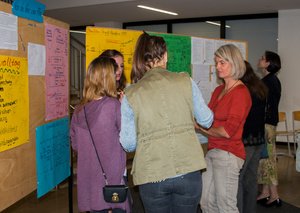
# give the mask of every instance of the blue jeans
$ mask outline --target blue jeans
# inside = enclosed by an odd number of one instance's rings
[[[196,171],[178,177],[172,178],[167,179],[163,181],[155,183],[150,183],[144,184],[139,186],[139,190],[140,194],[146,213],[196,213],[198,204],[201,197],[202,187],[202,175],[200,171]]]

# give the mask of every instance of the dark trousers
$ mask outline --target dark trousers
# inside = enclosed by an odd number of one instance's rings
[[[256,205],[257,191],[257,171],[261,154],[262,148],[263,150],[263,143],[262,145],[254,146],[245,146],[246,155],[246,159],[244,163],[244,165],[240,173],[239,181],[239,185],[237,199],[237,205],[240,213],[255,213],[257,204]]]
[[[199,202],[201,197],[202,187],[202,175],[200,171],[190,173],[174,178],[170,178],[160,182],[144,184],[139,186],[139,190],[140,194],[146,213],[196,213]]]

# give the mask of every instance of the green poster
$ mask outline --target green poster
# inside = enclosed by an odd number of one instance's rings
[[[167,44],[168,55],[168,59],[167,68],[169,71],[176,72],[187,72],[191,77],[191,37],[187,36],[182,36],[170,34],[166,34],[152,33],[151,31],[150,35],[154,35],[163,37]]]

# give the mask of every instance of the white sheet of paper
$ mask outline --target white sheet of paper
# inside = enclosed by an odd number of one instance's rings
[[[18,50],[18,33],[17,35],[18,29],[18,21],[17,16],[7,13],[0,11],[0,49]]]
[[[28,74],[31,75],[36,75],[45,76],[45,67],[46,53],[45,46],[43,45],[31,43],[28,43]]]
[[[205,39],[204,42],[204,64],[213,65],[214,63],[214,59],[215,45],[214,43],[215,41],[211,39]]]
[[[216,68],[215,66],[211,66],[210,68],[211,80],[211,87],[212,93],[215,89],[215,88],[223,83],[221,79],[219,77],[218,79]]]
[[[202,94],[205,103],[208,103],[210,100],[212,91],[210,71],[210,65],[197,64],[193,64],[193,70],[192,75],[193,79],[196,83]]]
[[[225,40],[215,40],[215,51],[218,49],[222,46],[226,44],[227,44]]]
[[[204,40],[205,39],[192,37],[192,49],[191,53],[192,55],[191,60],[192,58],[192,64],[203,64],[204,62]]]
[[[241,52],[243,56],[244,60],[247,60],[246,51],[246,44],[245,43],[237,42],[232,43],[237,46]]]

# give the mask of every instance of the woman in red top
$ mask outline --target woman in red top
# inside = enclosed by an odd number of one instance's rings
[[[245,152],[242,140],[243,127],[251,106],[251,97],[247,88],[239,79],[245,74],[245,64],[242,56],[238,48],[233,45],[229,44],[220,47],[215,53],[215,64],[218,76],[224,83],[216,88],[213,93],[210,101],[209,106],[214,113],[214,122],[212,127],[206,130],[200,127],[202,131],[208,135],[208,152],[206,156],[207,170],[203,175],[203,192],[201,202],[201,206],[203,213],[210,212],[219,212],[238,213],[237,202],[237,195],[239,174],[245,159]]]

